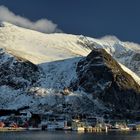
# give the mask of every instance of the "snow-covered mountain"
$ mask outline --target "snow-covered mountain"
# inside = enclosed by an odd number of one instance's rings
[[[136,82],[140,84],[140,47],[139,45],[127,42],[122,42],[117,39],[108,38],[96,39],[83,36],[58,33],[56,34],[45,34],[27,29],[22,28],[5,22],[1,22],[0,25],[0,67],[4,69],[8,69],[11,71],[2,71],[0,76],[4,79],[10,78],[11,82],[5,82],[1,81],[0,88],[0,98],[1,102],[0,104],[0,108],[16,109],[23,108],[28,106],[31,111],[37,112],[41,112],[47,111],[53,108],[59,111],[63,109],[62,105],[64,102],[68,102],[72,104],[70,109],[77,111],[78,106],[85,106],[78,111],[86,111],[88,107],[94,106],[93,112],[98,109],[102,109],[107,110],[103,103],[98,101],[97,99],[93,100],[91,96],[84,91],[80,90],[74,91],[69,91],[69,94],[67,96],[63,96],[64,89],[70,86],[73,82],[77,80],[77,74],[76,70],[78,62],[86,57],[90,52],[96,48],[103,48],[121,65],[122,69],[128,73],[133,77]],[[29,71],[24,71],[25,69],[29,69]],[[13,88],[18,86],[20,88]],[[5,73],[9,73],[6,76]],[[30,72],[32,76],[30,78]],[[17,65],[19,66],[17,69]],[[24,75],[28,75],[27,77]]]
[[[140,46],[137,44],[126,42],[122,42],[119,40],[115,38],[107,37],[101,39],[97,39],[81,36],[57,33],[55,34],[45,34],[31,30],[18,27],[9,23],[5,22],[1,22],[0,25],[0,44],[1,48],[5,48],[8,52],[28,60],[35,64],[39,64],[71,58],[82,56],[87,56],[91,51],[93,47],[98,48],[103,48],[109,53],[119,62],[134,72],[139,76],[140,76]]]
[[[134,76],[134,79],[138,81],[139,84],[139,78],[137,78],[137,75],[139,76],[140,78],[140,45],[134,43],[128,42],[123,42],[118,39],[115,37],[107,36],[103,38],[99,39],[92,38],[81,36],[80,35],[80,39],[85,42],[83,44],[83,45],[87,44],[87,46],[91,48],[92,51],[92,48],[102,48],[106,50],[109,54],[113,56],[113,58],[119,62],[123,69],[129,73],[133,76]],[[138,74],[136,75],[134,74]]]

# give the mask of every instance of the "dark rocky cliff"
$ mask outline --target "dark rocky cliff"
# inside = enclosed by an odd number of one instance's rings
[[[24,89],[36,83],[40,77],[40,71],[38,67],[30,62],[21,58],[15,57],[11,55],[10,55],[2,50],[0,50],[0,86],[1,86],[5,85],[15,89]]]
[[[77,73],[78,77],[76,82],[72,84],[72,88],[75,90],[80,89],[84,91],[88,94],[92,94],[95,99],[97,98],[104,102],[104,103],[110,110],[118,113],[125,114],[126,111],[128,111],[128,114],[133,111],[137,111],[140,110],[140,87],[130,75],[124,71],[118,63],[103,49],[94,49],[88,56],[80,61],[77,66]]]

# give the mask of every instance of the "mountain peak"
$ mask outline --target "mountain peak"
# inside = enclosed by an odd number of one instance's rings
[[[91,95],[93,99],[98,100],[105,103],[106,106],[110,108],[109,110],[114,110],[114,114],[115,113],[119,110],[119,112],[125,116],[124,110],[138,110],[140,106],[139,107],[140,101],[140,87],[135,81],[132,77],[132,76],[125,72],[117,62],[118,61],[115,61],[111,55],[107,53],[104,49],[93,49],[93,50],[87,57],[82,59],[78,62],[76,72],[77,70],[77,80],[73,81],[75,82],[71,84],[71,87],[74,91],[81,90],[88,94],[89,95]]]

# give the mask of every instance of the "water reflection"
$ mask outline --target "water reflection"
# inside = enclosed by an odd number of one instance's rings
[[[140,132],[134,132],[136,131],[130,132],[117,132],[99,133],[85,133],[69,132],[53,131],[55,132],[39,131],[33,131],[35,132],[29,131],[31,132],[28,131],[24,132],[0,132],[0,140],[94,140],[92,139],[97,140],[140,140]]]

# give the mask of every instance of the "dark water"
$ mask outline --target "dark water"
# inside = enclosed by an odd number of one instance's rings
[[[86,133],[68,132],[59,132],[61,131],[53,132],[41,131],[37,131],[31,132],[33,131],[29,131],[25,132],[0,132],[0,140],[140,140],[140,132],[117,132],[99,133]]]

